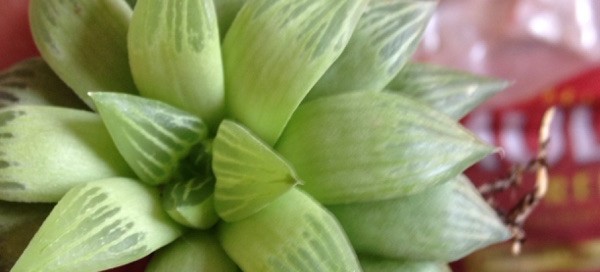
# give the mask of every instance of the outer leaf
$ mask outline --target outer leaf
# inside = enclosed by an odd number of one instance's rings
[[[346,203],[387,199],[416,193],[454,177],[466,168],[489,154],[493,149],[479,141],[470,133],[454,121],[411,99],[387,93],[359,92],[321,98],[301,105],[290,121],[276,148],[295,168],[298,174],[306,183],[303,188],[321,202],[327,204]]]
[[[179,223],[190,227],[202,229],[208,229],[217,223],[219,219],[214,206],[214,188],[215,180],[210,174],[209,176],[195,177],[185,181],[175,181],[167,184],[163,192],[163,207],[172,218]]]
[[[242,7],[248,0],[219,0],[214,3],[216,10],[218,19],[219,31],[222,40],[225,36],[225,35],[229,29],[237,14]]]
[[[161,100],[201,117],[211,128],[215,128],[222,117],[224,108],[224,84],[219,34],[214,5],[212,0],[180,0],[174,1],[152,0],[139,0],[134,11],[129,33],[128,42],[132,70],[136,85],[144,96]]]
[[[481,197],[478,192],[465,177],[461,176],[454,180],[430,189],[422,193],[408,197],[376,202],[329,206],[330,211],[338,218],[348,235],[355,249],[358,253],[377,255],[390,258],[401,258],[438,261],[452,261],[463,257],[475,250],[510,238],[510,233],[496,213]],[[360,214],[360,221],[356,218]]]
[[[124,0],[67,0],[32,0],[30,4],[30,21],[34,40],[43,57],[64,82],[72,88],[90,107],[94,106],[86,93],[91,90],[108,90],[122,92],[137,92],[129,68],[126,39],[131,13],[131,9]]]
[[[217,272],[240,271],[236,264],[230,259],[220,245],[216,237],[212,232],[194,231],[186,234],[173,243],[158,251],[154,256],[145,271],[147,272],[196,271],[212,271]]]
[[[217,179],[215,193],[216,209],[221,218],[230,222],[236,221],[249,216],[262,209],[300,182],[291,165],[270,147],[255,136],[247,129],[240,125],[231,121],[225,120],[220,126],[213,144],[213,170]]]
[[[31,204],[4,202],[0,201],[0,271],[9,271],[21,254],[39,227],[52,209],[52,205],[44,204]]]
[[[232,223],[224,223],[219,225],[219,237],[222,245],[227,253],[240,267],[244,271],[250,272],[257,271],[263,272],[270,271],[361,271],[360,266],[354,252],[347,239],[342,228],[331,214],[308,195],[297,189],[293,189],[261,211],[245,219]]]
[[[293,112],[308,92],[327,69],[342,52],[366,4],[366,0],[259,0],[247,2],[239,13],[225,37],[223,49],[227,94],[227,109],[232,118],[238,120],[248,127],[267,143],[271,145],[275,143]]]
[[[74,94],[70,88],[66,86],[41,58],[32,58],[16,64],[9,69],[0,72],[0,107],[16,104],[52,105],[65,107],[78,108],[87,108],[78,97]]]
[[[128,263],[141,258],[174,240],[182,234],[182,229],[169,218],[160,207],[159,192],[134,180],[123,178],[113,178],[87,183],[74,188],[57,204],[14,267],[13,272],[28,271],[100,271]]]
[[[507,87],[510,84],[506,81],[480,76],[436,66],[428,64],[410,63],[403,68],[389,84],[386,88],[390,92],[404,94],[429,105],[441,112],[446,114],[455,119],[460,119],[477,106],[491,96]]]
[[[359,256],[359,259],[364,272],[451,272],[450,267],[446,263],[427,261],[400,260],[388,259],[379,257],[369,256]]]
[[[208,136],[207,129],[203,122],[197,117],[161,102],[131,95],[105,92],[90,93],[109,132],[117,147],[125,159],[141,180],[150,184],[166,183],[176,174],[180,162],[189,152],[192,147]]]
[[[118,176],[134,176],[117,150],[98,115],[87,111],[45,106],[14,106],[0,110],[0,143],[2,151],[0,155],[0,199],[11,201],[36,202],[56,202],[72,187],[82,183],[104,178]]]
[[[313,88],[306,98],[311,99],[321,96],[356,90],[381,90],[387,85],[410,58],[416,49],[422,34],[436,6],[436,1],[392,0],[371,0],[365,13],[361,18],[345,50]]]

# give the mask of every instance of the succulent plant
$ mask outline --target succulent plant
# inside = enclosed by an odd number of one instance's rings
[[[0,112],[0,264],[13,271],[100,271],[130,263],[154,253],[147,271],[366,271],[448,271],[447,263],[488,245],[510,238],[510,231],[461,172],[497,149],[483,143],[456,121],[507,84],[502,81],[409,62],[436,4],[427,0],[137,0],[31,0],[30,18],[33,35],[43,59],[32,60],[4,72],[0,78],[1,97],[10,97]],[[31,229],[22,241],[9,241],[25,225]],[[27,248],[21,253],[5,254],[12,242]],[[70,88],[85,104],[73,99]]]

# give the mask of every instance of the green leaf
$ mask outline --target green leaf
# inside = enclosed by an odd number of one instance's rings
[[[213,143],[213,170],[217,179],[215,193],[215,204],[217,212],[224,220],[231,222],[239,220],[258,212],[300,182],[291,165],[268,145],[260,140],[246,128],[234,122],[225,120],[219,128],[218,133]]]
[[[300,178],[306,182],[302,188],[324,204],[334,204],[387,199],[416,193],[454,177],[466,168],[489,154],[494,149],[482,143],[456,122],[422,104],[407,98],[393,94],[378,92],[358,92],[320,98],[301,105],[290,121],[276,148],[295,168]]]
[[[214,193],[215,181],[211,174],[207,176],[196,177],[183,181],[174,181],[166,184],[163,193],[163,207],[172,218],[179,223],[189,227],[201,229],[208,229],[217,223],[219,219],[214,206]]]
[[[475,75],[460,71],[436,66],[428,64],[410,63],[403,68],[389,84],[386,88],[388,92],[402,94],[413,98],[429,105],[441,112],[446,114],[455,119],[460,119],[481,103],[493,95],[510,85],[507,81]]]
[[[223,53],[227,94],[226,103],[229,116],[248,127],[267,143],[271,145],[275,143],[293,112],[316,82],[342,52],[366,5],[366,0],[258,0],[247,2],[238,14],[224,40]]]
[[[371,0],[367,9],[361,18],[345,50],[313,88],[307,96],[307,100],[322,96],[351,91],[362,90],[382,90],[394,77],[411,57],[416,49],[425,28],[436,6],[436,1],[392,0]]]
[[[511,236],[510,232],[494,211],[479,194],[464,175],[455,179],[416,195],[384,201],[330,206],[327,207],[338,219],[347,233],[355,249],[358,253],[382,256],[382,257],[438,261],[453,261],[459,259],[476,250],[497,242],[507,240]]]
[[[13,272],[30,271],[100,271],[126,264],[141,258],[174,240],[182,234],[182,229],[167,216],[160,206],[159,192],[155,189],[142,184],[135,180],[124,178],[112,178],[83,184],[69,191],[54,208],[14,267]]]
[[[14,106],[0,110],[0,142],[2,149],[0,156],[0,199],[9,201],[30,202],[56,202],[71,188],[79,184],[99,179],[117,176],[133,176],[132,172],[115,147],[99,116],[91,112],[79,110],[45,106]]]
[[[245,219],[231,223],[224,222],[219,225],[219,238],[223,247],[227,253],[240,267],[244,271],[360,271],[360,266],[353,250],[343,230],[333,216],[316,201],[298,189],[293,189],[259,212]]]
[[[8,69],[0,72],[0,107],[4,107],[16,104],[43,105],[51,105],[82,109],[87,108],[77,96],[67,87],[41,58],[32,58],[19,62]]]
[[[213,232],[195,231],[188,233],[181,237],[173,243],[155,253],[153,257],[145,271],[147,272],[196,271],[212,271],[217,272],[240,271],[236,264],[230,259],[222,248]]]
[[[135,82],[143,96],[163,101],[187,111],[201,118],[210,128],[215,129],[223,115],[224,107],[224,84],[219,34],[215,10],[212,0],[180,0],[174,1],[152,0],[138,0],[132,19],[128,39],[128,45],[132,70]]]
[[[32,0],[29,8],[31,29],[36,44],[42,56],[63,81],[75,91],[79,97],[85,101],[88,106],[94,107],[86,93],[91,90],[109,90],[117,92],[135,93],[136,89],[129,68],[126,37],[132,10],[124,0],[106,0],[102,1],[92,0],[69,1],[59,0]]]
[[[362,255],[359,255],[359,259],[364,272],[452,272],[448,264],[440,262],[407,260],[401,260],[389,259],[378,257]]]
[[[104,92],[89,93],[95,103],[99,113],[117,147],[125,159],[141,180],[150,184],[158,184],[167,182],[176,174],[181,160],[188,155],[191,148],[207,137],[208,132],[204,123],[197,117],[162,102],[132,95]]]
[[[0,201],[0,271],[9,271],[21,254],[44,220],[52,209],[52,205],[46,204],[14,203]]]
[[[232,23],[237,15],[239,11],[248,0],[219,0],[214,3],[217,14],[218,19],[219,31],[221,39],[224,38]]]

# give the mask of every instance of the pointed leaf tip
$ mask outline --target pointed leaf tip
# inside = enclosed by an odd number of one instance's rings
[[[276,145],[276,150],[293,165],[301,179],[307,183],[302,188],[324,204],[333,204],[386,199],[413,194],[452,178],[493,151],[493,147],[486,145],[455,121],[412,99],[392,94],[380,92],[356,92],[320,98],[301,105],[292,117],[280,140]]]
[[[328,206],[329,210],[338,218],[348,235],[355,249],[361,253],[394,258],[439,261],[453,261],[459,259],[476,250],[509,239],[512,235],[497,214],[487,203],[466,177],[460,176],[452,180],[420,193],[407,197],[375,202]],[[356,217],[357,213],[361,215],[360,221]]]
[[[439,111],[457,120],[463,117],[490,97],[503,90],[510,85],[509,81],[471,74],[461,71],[450,69],[429,64],[415,63],[410,63],[402,69],[386,87],[386,90],[391,93],[396,93],[408,96],[427,104]]]
[[[167,104],[162,102],[132,95],[106,92],[91,92],[90,96],[96,105],[99,113],[118,149],[130,166],[143,181],[153,185],[167,182],[176,174],[181,160],[187,156],[191,148],[207,137],[208,130],[204,123],[197,117]]]
[[[429,20],[436,6],[436,1],[392,0],[371,0],[360,20],[346,47],[341,55],[320,79],[307,96],[305,100],[310,100],[323,96],[352,91],[381,90],[385,87],[412,56],[418,45]]]
[[[111,178],[92,182],[73,188],[62,198],[44,222],[14,267],[12,271],[17,272],[40,271],[100,271],[130,263],[143,257],[174,240],[182,234],[182,228],[170,219],[160,207],[159,192],[154,188],[146,186],[135,180],[124,178]]]
[[[215,8],[212,0],[182,0],[172,1],[138,0],[134,9],[128,36],[128,46],[131,64],[131,68],[135,82],[143,96],[160,100],[184,110],[201,118],[211,130],[215,130],[224,113],[224,81],[221,48]]]
[[[268,145],[260,140],[246,128],[232,121],[224,120],[220,126],[216,137],[213,143],[213,170],[217,180],[215,191],[215,205],[218,213],[224,220],[232,222],[245,218],[262,209],[300,182],[292,166]]]
[[[227,94],[226,101],[228,114],[249,128],[268,144],[274,144],[294,111],[312,87],[341,53],[364,10],[367,0],[281,0],[277,1],[267,0],[247,1],[238,14],[227,34],[223,43],[223,54]]]
[[[42,56],[56,73],[88,106],[93,107],[93,103],[85,93],[90,90],[111,90],[116,92],[133,93],[137,92],[130,70],[127,48],[127,33],[132,10],[124,0],[113,0],[97,1],[93,0],[73,1],[51,0],[32,0],[29,8],[31,28],[34,40]]]

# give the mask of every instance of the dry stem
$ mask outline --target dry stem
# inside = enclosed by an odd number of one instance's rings
[[[525,221],[546,194],[548,187],[548,169],[546,157],[547,155],[547,148],[550,138],[550,125],[556,109],[551,108],[545,112],[539,132],[539,144],[537,156],[524,166],[517,166],[513,168],[508,178],[491,183],[482,185],[479,190],[487,199],[490,204],[494,206],[494,195],[496,194],[521,185],[524,173],[535,171],[536,175],[535,188],[529,192],[514,206],[505,213],[499,211],[505,222],[511,231],[513,240],[512,253],[516,255],[520,253],[522,245],[526,241],[526,236],[523,227]]]

